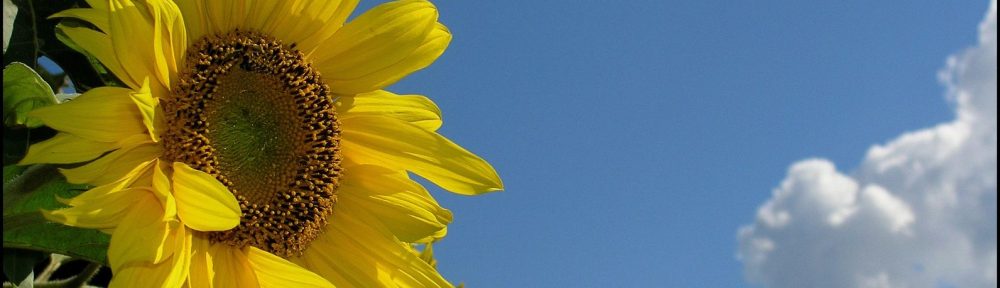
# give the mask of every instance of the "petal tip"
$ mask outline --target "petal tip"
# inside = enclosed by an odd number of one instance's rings
[[[200,231],[223,231],[231,229],[240,223],[241,211],[237,200],[224,184],[220,183],[216,178],[204,172],[195,169],[182,162],[175,162],[171,165],[174,170],[172,178],[172,184],[174,196],[176,202],[178,215],[187,227]]]

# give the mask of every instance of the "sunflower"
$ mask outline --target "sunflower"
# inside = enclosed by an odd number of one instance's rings
[[[69,102],[32,111],[32,115],[59,132],[52,139],[33,145],[21,163],[75,164],[61,171],[69,182],[90,184],[95,187],[71,199],[60,199],[69,207],[44,213],[49,219],[72,226],[96,229],[112,234],[107,258],[114,275],[110,286],[132,287],[160,283],[165,287],[209,287],[450,286],[433,267],[428,246],[422,254],[416,247],[442,238],[453,216],[435,201],[425,188],[408,177],[410,171],[451,192],[469,196],[502,189],[501,181],[490,164],[435,132],[442,123],[438,107],[423,95],[397,95],[381,89],[432,63],[450,43],[451,34],[437,19],[437,9],[427,1],[399,1],[382,4],[344,24],[357,3],[353,1],[253,1],[249,0],[171,1],[88,0],[89,8],[75,8],[58,13],[52,17],[75,18],[90,24],[60,23],[57,29],[116,76],[122,87],[97,87]]]

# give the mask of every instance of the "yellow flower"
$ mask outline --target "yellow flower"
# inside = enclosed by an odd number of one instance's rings
[[[382,4],[343,25],[356,5],[355,1],[255,1],[249,0],[173,1],[87,0],[91,8],[68,9],[53,16],[84,20],[93,26],[57,25],[70,40],[104,64],[126,87],[98,87],[69,102],[36,110],[32,115],[59,132],[54,138],[32,146],[21,163],[84,163],[62,171],[69,181],[97,186],[73,199],[63,199],[69,208],[44,213],[49,219],[72,226],[100,229],[112,235],[107,258],[114,274],[111,286],[136,287],[159,283],[164,287],[295,287],[450,286],[431,265],[430,251],[417,252],[412,243],[430,243],[444,236],[452,215],[406,174],[410,171],[450,191],[468,196],[502,189],[502,183],[491,165],[435,132],[441,124],[440,111],[427,97],[395,94],[380,89],[431,63],[444,51],[452,36],[437,20],[437,9],[427,1],[399,1]]]

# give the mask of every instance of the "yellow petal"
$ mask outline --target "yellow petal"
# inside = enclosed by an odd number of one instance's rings
[[[175,52],[176,47],[186,47],[186,37],[180,13],[172,1],[152,1],[144,2],[138,6],[130,0],[110,0],[109,33],[112,40],[112,46],[120,62],[132,79],[138,81],[150,75],[155,76],[159,84],[152,88],[154,95],[164,95],[166,90],[171,86],[171,78],[178,74],[178,60],[183,60],[183,49]]]
[[[449,30],[442,23],[436,23],[434,28],[427,35],[418,48],[414,50],[404,58],[397,62],[382,69],[366,75],[362,78],[352,80],[347,83],[344,83],[344,87],[354,86],[357,91],[369,91],[373,89],[380,89],[395,83],[401,79],[414,72],[427,67],[442,55],[450,43],[452,37]],[[347,92],[351,89],[345,89]]]
[[[48,126],[56,130],[73,134],[82,138],[100,142],[116,142],[131,136],[145,133],[146,129],[142,123],[142,116],[130,98],[131,90],[123,88],[111,87],[100,87],[88,91],[82,95],[66,103],[44,107],[31,111],[30,115],[38,118]]]
[[[423,250],[421,251],[419,255],[422,260],[430,265],[430,266],[435,267],[436,265],[436,259],[434,258],[433,245],[432,243],[426,243]]]
[[[72,207],[51,211],[42,211],[43,216],[54,222],[61,223],[68,226],[97,229],[107,229],[117,227],[134,203],[140,202],[147,192],[137,189],[127,189],[114,191],[92,190],[80,195],[91,193],[92,195],[85,196],[89,201],[77,203]]]
[[[210,252],[211,244],[205,233],[193,232],[194,236],[192,238],[191,264],[188,282],[188,287],[204,287],[209,288],[213,287],[215,275],[215,269],[213,265],[213,254]]]
[[[326,77],[329,73],[346,72],[348,74],[360,74],[351,72],[377,70],[397,61],[416,48],[433,27],[438,15],[436,9],[429,1],[394,1],[379,5],[356,18],[336,32],[330,40],[321,47],[326,51],[318,52],[328,56],[315,58],[317,62],[334,61],[342,64],[332,64],[327,71],[323,72]],[[353,54],[364,57],[339,57]],[[366,63],[376,67],[363,67]]]
[[[360,116],[385,116],[408,122],[430,131],[435,131],[442,125],[441,112],[437,105],[426,97],[418,95],[398,95],[382,90],[350,96],[340,96],[336,102],[338,117],[345,118]]]
[[[87,4],[92,8],[104,11],[110,9],[108,8],[109,4],[107,0],[86,0]]]
[[[239,224],[241,212],[237,201],[233,194],[221,183],[211,175],[195,169],[181,162],[174,162],[172,182],[175,197],[177,204],[178,215],[187,226],[199,231],[221,231],[228,230]]]
[[[357,4],[357,0],[333,1],[314,0],[302,1],[247,1],[248,11],[242,27],[252,30],[259,31],[272,36],[286,44],[296,43],[297,47],[308,55],[318,44],[326,41],[338,30]]]
[[[144,11],[128,0],[110,0],[109,11],[109,28],[107,32],[113,42],[110,48],[114,49],[116,55],[130,77],[138,82],[150,74],[158,78],[163,77],[158,75],[153,57],[149,57],[150,49],[136,49],[143,45],[148,45],[153,42],[152,19],[147,19]]]
[[[98,9],[84,8],[76,8],[60,11],[49,16],[50,19],[57,18],[76,18],[92,24],[102,32],[108,32],[110,26],[107,11],[102,11]]]
[[[334,1],[314,1],[305,1],[300,14],[290,17],[283,17],[291,22],[273,26],[271,27],[291,27],[287,29],[275,29],[273,35],[282,36],[282,40],[297,43],[297,47],[308,55],[322,44],[329,40],[342,26],[347,18],[358,4],[358,0]]]
[[[267,252],[254,247],[249,247],[247,254],[247,259],[250,265],[254,270],[261,287],[335,287],[323,278],[284,259]]]
[[[180,287],[184,284],[186,279],[188,278],[189,268],[191,264],[191,255],[188,253],[174,253],[171,257],[158,264],[135,262],[124,265],[119,271],[115,271],[109,287],[161,287],[165,288]],[[172,232],[173,243],[175,251],[189,251],[191,248],[191,234],[182,227]]]
[[[160,202],[164,210],[163,217],[164,220],[171,220],[177,218],[177,204],[172,192],[170,176],[166,174],[167,164],[157,159],[156,162],[153,166],[153,171],[151,179],[152,188],[154,195]]]
[[[133,169],[139,164],[159,157],[162,153],[162,147],[157,144],[149,142],[140,142],[146,139],[140,139],[132,142],[123,144],[122,148],[114,151],[85,165],[76,168],[60,170],[70,183],[86,183],[94,185],[102,185],[116,181]]]
[[[21,165],[41,163],[47,163],[62,164],[83,162],[91,160],[109,151],[120,147],[119,143],[111,142],[100,142],[86,139],[67,133],[59,133],[52,138],[45,141],[34,144],[30,146],[25,156],[18,164]]]
[[[212,26],[215,33],[223,33],[231,31],[242,26],[243,21],[243,17],[247,14],[245,1],[206,1],[204,5],[206,9],[208,21]]]
[[[112,40],[107,34],[83,27],[73,27],[61,24],[57,24],[56,29],[61,31],[70,38],[71,41],[89,54],[97,59],[103,66],[107,68],[120,80],[129,87],[139,90],[141,82],[131,78],[131,77],[126,71],[112,47]],[[103,12],[106,19],[106,12]]]
[[[63,202],[68,205],[73,206],[77,206],[86,205],[91,202],[100,201],[99,198],[103,197],[107,194],[120,192],[129,187],[132,187],[136,180],[151,174],[148,168],[153,161],[151,160],[137,165],[133,169],[120,179],[113,182],[95,187],[77,196]]]
[[[461,194],[473,195],[502,189],[502,184],[495,170],[485,161],[442,136],[406,122],[386,117],[363,116],[343,119],[341,124],[344,128],[342,145],[347,156],[364,163],[382,164],[391,167],[399,167],[413,172],[450,191]]]
[[[210,26],[206,12],[205,13],[207,1],[177,1],[176,5],[181,13],[184,20],[186,34],[188,37],[188,41],[195,41],[210,33],[215,33]],[[287,1],[279,1],[283,3]]]
[[[437,9],[428,1],[396,1],[379,5],[358,17],[337,31],[329,40],[322,43],[312,55],[317,68],[327,80],[332,91],[339,94],[353,94],[376,90],[390,84],[412,72],[425,67],[435,60],[438,55],[431,55],[419,49],[425,45],[435,45],[442,53],[448,41],[440,41],[442,34],[437,31]]]
[[[154,41],[153,43],[154,55],[157,59],[158,70],[166,70],[168,82],[164,82],[164,87],[169,88],[171,83],[176,80],[178,72],[186,57],[186,52],[188,47],[185,22],[179,10],[174,1],[160,1],[151,3],[147,8],[150,13],[154,16]]]
[[[311,270],[331,281],[334,285],[350,287],[452,287],[432,266],[422,260],[408,245],[398,241],[376,220],[364,211],[351,208],[342,209],[338,206],[337,217],[333,217],[325,232],[313,242],[301,258],[297,259]]]
[[[193,40],[198,39],[205,35],[229,32],[236,28],[253,31],[258,31],[271,36],[287,44],[295,43],[299,49],[307,54],[320,43],[326,41],[338,30],[357,4],[357,0],[333,1],[268,1],[241,0],[243,1],[180,1],[176,3],[184,16],[188,30],[189,39]]]
[[[360,165],[345,168],[351,173],[345,174],[338,196],[338,207],[356,205],[369,212],[385,225],[396,237],[405,242],[426,242],[443,237],[446,227],[452,220],[451,212],[441,207],[421,185],[407,178],[405,173],[399,173],[380,167],[372,165]]]
[[[302,6],[294,1],[248,1],[247,6],[247,16],[243,25],[249,29],[257,30],[269,35],[273,35],[283,40],[287,40],[284,36],[276,34],[270,26],[279,19],[283,20],[297,18],[290,14],[281,14],[289,11],[290,6]],[[187,3],[182,5],[191,5]]]
[[[108,260],[113,272],[118,272],[123,264],[134,262],[149,262],[153,264],[160,263],[172,254],[174,241],[168,241],[171,223],[162,219],[163,210],[150,191],[146,189],[138,189],[138,193],[146,192],[146,195],[140,197],[136,202],[129,205],[130,211],[117,227],[111,238],[108,250]]]
[[[298,39],[291,36],[297,33],[289,23],[303,18],[301,12],[307,1],[271,1],[263,0],[261,1],[249,1],[249,5],[245,26],[250,29],[254,29],[275,37],[290,44]]]
[[[162,133],[164,122],[162,109],[158,104],[158,98],[153,97],[150,91],[149,84],[149,79],[145,77],[142,87],[139,91],[130,94],[131,98],[138,108],[142,116],[142,121],[145,125],[152,140],[155,142],[159,141],[159,134]]]
[[[244,249],[238,249],[225,244],[215,244],[210,249],[211,257],[213,261],[212,265],[215,269],[215,273],[213,286],[220,288],[247,288],[260,287],[257,277],[254,270],[251,266],[248,258]]]

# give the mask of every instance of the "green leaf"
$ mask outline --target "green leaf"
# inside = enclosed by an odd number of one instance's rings
[[[106,257],[110,236],[96,230],[71,227],[48,221],[41,215],[40,210],[55,210],[65,206],[57,201],[57,197],[72,198],[90,187],[84,185],[68,184],[53,166],[45,165],[35,165],[27,168],[8,166],[4,167],[3,224],[3,247],[24,249],[56,253],[87,260],[97,263],[107,264]]]
[[[5,190],[9,183],[10,183],[17,177],[23,173],[27,166],[8,165],[3,167],[3,181]]]
[[[32,128],[42,126],[42,122],[35,118],[29,116],[26,114],[34,109],[58,103],[54,94],[50,87],[36,72],[26,65],[22,63],[15,62],[4,68],[3,75],[3,91],[4,123],[9,126],[22,125]]]
[[[3,251],[3,273],[14,283],[32,283],[34,278],[33,271],[35,265],[39,262],[47,258],[49,254],[36,251],[17,249],[5,249]]]

